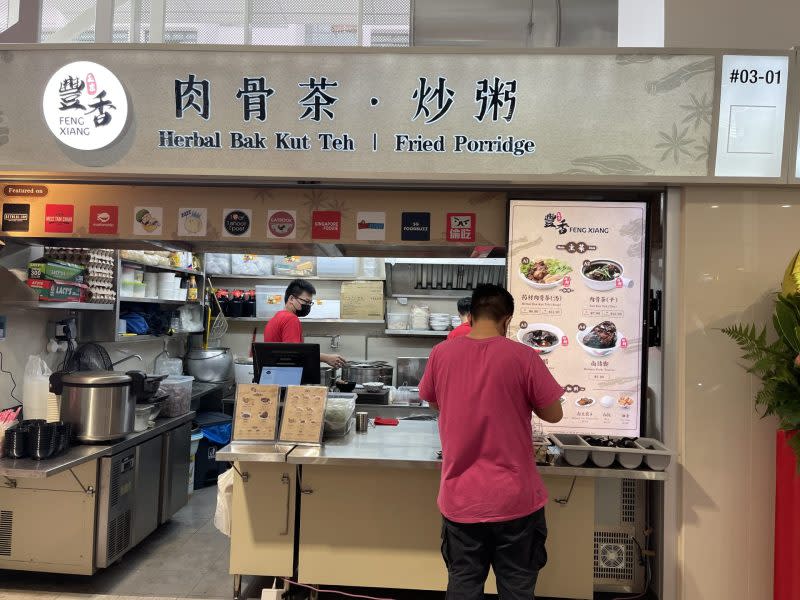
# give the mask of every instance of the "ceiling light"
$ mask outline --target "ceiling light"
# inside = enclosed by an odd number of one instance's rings
[[[719,205],[711,205],[711,208],[714,209],[719,208]]]
[[[783,208],[789,208],[792,206],[788,204],[785,204],[780,206]]]

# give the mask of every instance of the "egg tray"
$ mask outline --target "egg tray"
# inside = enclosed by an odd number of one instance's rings
[[[590,445],[581,434],[550,434],[551,441],[560,449],[565,461],[572,466],[579,467],[590,461],[594,466],[602,468],[611,467],[615,462],[627,469],[637,469],[644,464],[651,469],[657,471],[663,471],[669,466],[673,453],[660,442],[652,438],[642,437],[635,439],[634,448],[600,447]],[[612,440],[618,440],[624,438],[608,436]]]

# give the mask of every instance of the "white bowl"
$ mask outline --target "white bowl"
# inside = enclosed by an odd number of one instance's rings
[[[526,328],[520,328],[517,334],[518,341],[533,348],[541,354],[546,354],[551,352],[558,347],[559,347],[564,336],[563,330],[551,324],[545,323],[529,323]],[[545,330],[554,334],[558,339],[557,343],[551,347],[541,348],[527,343],[524,339],[525,335],[531,331],[538,330],[538,329]]]
[[[563,277],[556,282],[544,283],[538,283],[528,279],[522,273],[519,268],[520,264],[516,266],[516,271],[518,275],[526,284],[535,289],[552,289],[561,286],[563,281]],[[564,276],[572,276],[574,270]]]
[[[610,355],[620,348],[621,341],[625,336],[617,329],[616,341],[613,347],[605,349],[598,349],[586,346],[583,342],[583,339],[588,332],[589,334],[590,328],[585,331],[579,331],[576,335],[577,343],[589,354],[596,357],[605,357]]]
[[[620,276],[610,281],[599,281],[588,278],[584,273],[584,267],[582,266],[580,270],[581,278],[587,287],[596,291],[610,291],[617,288],[617,279],[622,279],[622,287],[633,287],[633,281],[624,277],[624,268],[622,264],[616,260],[606,259],[596,259],[589,262],[591,264],[604,262],[616,265],[620,271]]]

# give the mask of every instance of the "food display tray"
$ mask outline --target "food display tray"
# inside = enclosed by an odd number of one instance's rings
[[[642,437],[636,438],[634,442],[635,448],[598,447],[590,445],[581,434],[550,434],[551,440],[561,451],[565,461],[570,465],[576,467],[584,465],[589,459],[596,467],[610,467],[616,462],[623,467],[629,469],[639,468],[643,463],[652,470],[663,471],[669,466],[673,453],[660,442],[652,438]],[[623,439],[619,437],[608,436],[611,440]]]

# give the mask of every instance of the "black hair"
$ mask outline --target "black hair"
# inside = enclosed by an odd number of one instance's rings
[[[306,280],[302,279],[294,279],[289,284],[285,291],[284,302],[287,302],[292,295],[296,297],[303,292],[306,292],[312,295],[312,296],[316,294],[316,290],[312,284]]]
[[[458,313],[462,316],[470,315],[472,298],[470,297],[464,297],[459,299],[457,303],[457,307]]]
[[[514,313],[514,300],[512,296],[508,291],[501,287],[493,284],[481,284],[475,288],[471,300],[471,308],[470,310],[473,320],[484,319],[488,319],[496,322],[500,322]]]

